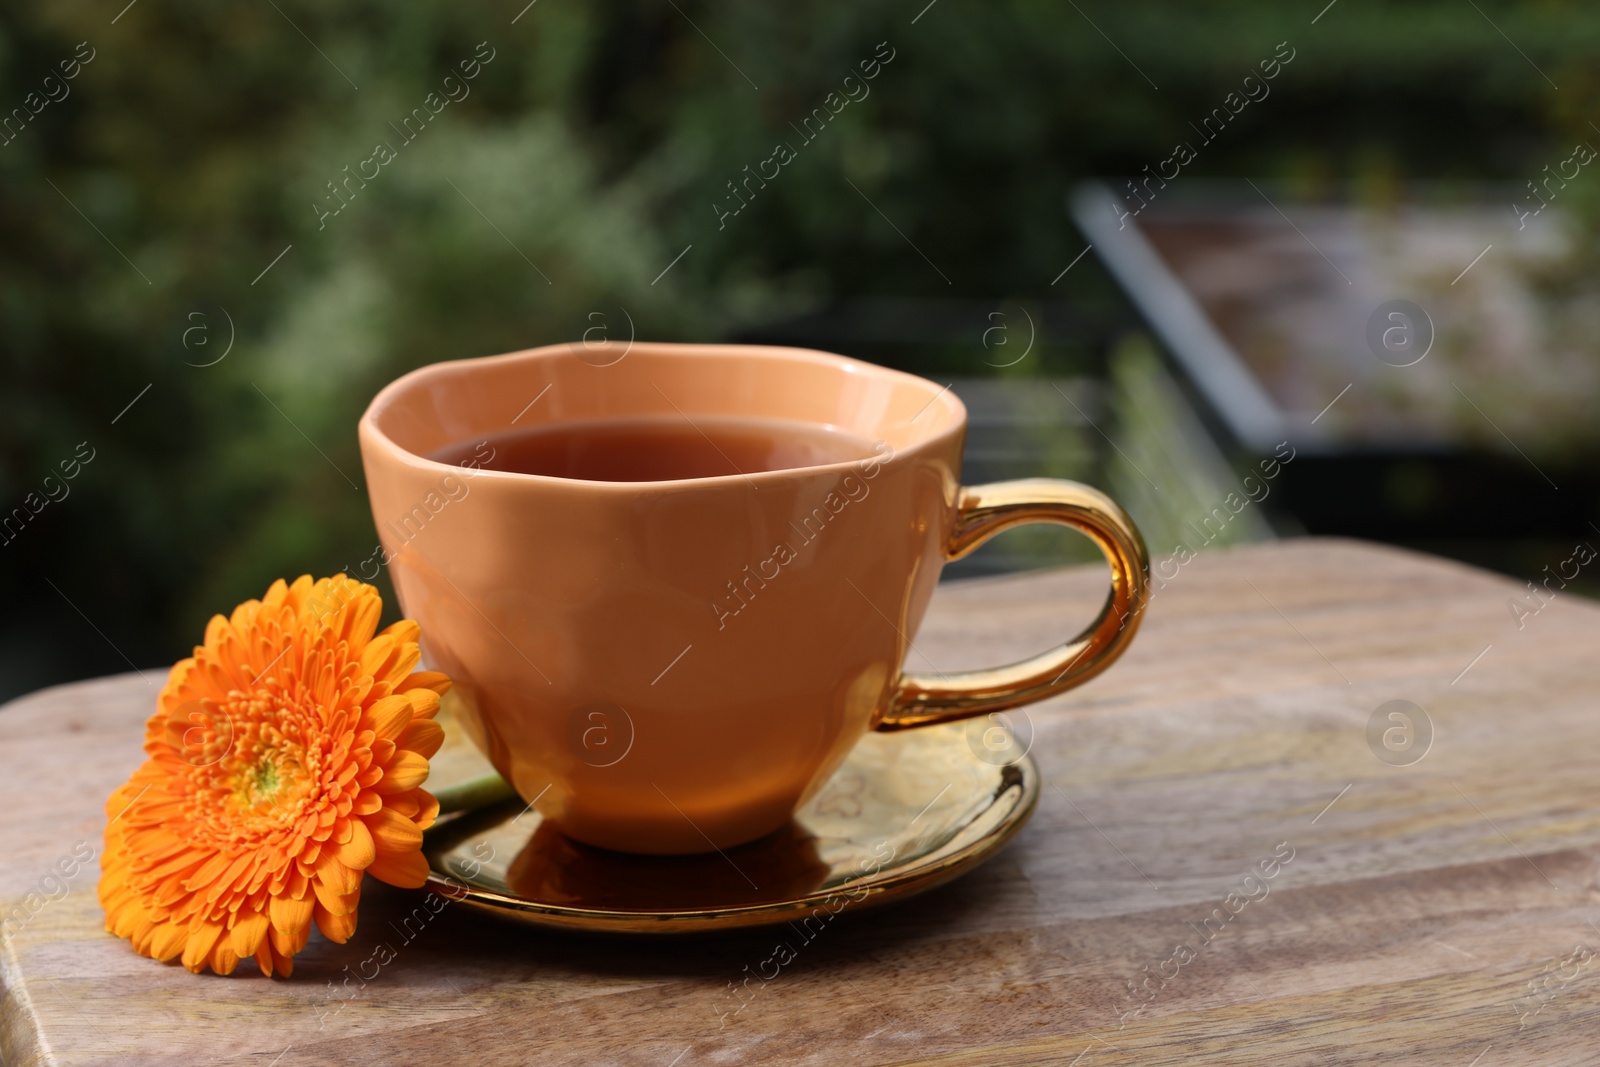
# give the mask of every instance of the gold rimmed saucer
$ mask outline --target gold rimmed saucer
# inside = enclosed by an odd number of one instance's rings
[[[591,931],[667,934],[753,926],[814,917],[823,922],[839,912],[886,903],[941,885],[990,858],[1023,826],[1039,798],[1040,774],[1029,756],[999,764],[967,723],[865,736],[830,780],[784,829],[761,840],[720,853],[686,856],[641,856],[598,849],[569,840],[519,799],[443,818],[426,836],[423,849],[432,870],[427,887],[458,901],[536,925]],[[469,779],[488,767],[459,729],[441,717],[449,739],[434,760],[429,788],[443,788]]]

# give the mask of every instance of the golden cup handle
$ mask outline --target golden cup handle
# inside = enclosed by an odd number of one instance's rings
[[[1148,598],[1149,564],[1144,540],[1128,515],[1104,493],[1079,483],[1050,479],[1028,479],[961,488],[956,521],[946,553],[948,560],[960,559],[1003,530],[1029,523],[1057,523],[1078,529],[1097,543],[1111,567],[1111,588],[1100,614],[1082,633],[1062,646],[1004,667],[941,674],[903,672],[889,707],[874,725],[876,730],[891,731],[963,719],[1039,701],[1076,686],[1100,673],[1119,657],[1138,629]]]

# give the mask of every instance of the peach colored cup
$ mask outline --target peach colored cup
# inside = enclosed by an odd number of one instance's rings
[[[516,790],[572,838],[608,848],[647,853],[692,853],[742,844],[780,828],[834,770],[865,731],[907,728],[1003,710],[1079,685],[1112,662],[1138,629],[1149,569],[1141,536],[1121,509],[1101,493],[1076,483],[1037,479],[971,488],[958,484],[966,410],[948,389],[910,375],[828,353],[785,348],[635,343],[630,346],[565,345],[423,367],[382,389],[360,421],[360,442],[374,517],[403,611],[421,623],[424,655],[454,679],[467,731]],[[1043,521],[1076,526],[1099,544],[1111,565],[1111,591],[1098,617],[1074,640],[1016,665],[947,675],[905,674],[900,668],[944,565],[1010,525]],[[696,417],[730,415],[830,424],[877,444],[874,456],[863,461],[669,481],[600,482],[454,467],[425,458],[447,444],[486,438],[507,428],[646,415]]]

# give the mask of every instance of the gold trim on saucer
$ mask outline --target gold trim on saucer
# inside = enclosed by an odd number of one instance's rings
[[[570,841],[520,800],[445,818],[425,836],[424,851],[432,870],[427,887],[460,902],[537,925],[590,931],[665,934],[754,926],[787,921],[825,922],[840,911],[898,900],[947,882],[994,855],[1025,823],[1039,798],[1039,770],[998,722],[987,718],[897,733],[866,735],[835,774],[783,830],[745,846],[693,856],[646,856],[611,852]],[[470,774],[472,759],[447,743],[442,769]]]

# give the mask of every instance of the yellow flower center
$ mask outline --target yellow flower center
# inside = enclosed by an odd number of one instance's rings
[[[273,738],[274,744],[262,745],[258,743],[247,745],[238,762],[228,769],[224,780],[230,784],[234,803],[252,815],[269,823],[287,824],[302,812],[312,783],[297,745],[284,744],[282,738]]]
[[[278,795],[287,784],[291,776],[287,767],[281,767],[277,761],[282,755],[273,751],[263,755],[259,761],[242,776],[241,788],[242,798],[246,804],[258,813],[263,813],[265,809],[278,806]]]

